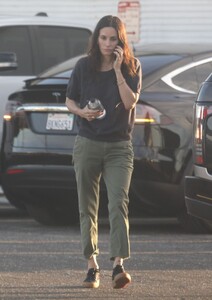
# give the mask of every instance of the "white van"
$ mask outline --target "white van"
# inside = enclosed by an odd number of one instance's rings
[[[21,88],[24,84],[24,80],[28,79],[37,75],[46,69],[77,55],[84,53],[87,47],[88,41],[92,31],[92,26],[80,22],[79,25],[68,20],[52,18],[47,16],[17,17],[0,17],[0,53],[11,52],[15,53],[17,57],[17,67],[6,71],[0,68],[0,141],[2,134],[2,123],[6,100],[11,93]]]

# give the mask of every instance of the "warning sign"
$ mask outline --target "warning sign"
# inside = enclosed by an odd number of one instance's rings
[[[138,1],[119,1],[118,6],[118,16],[124,23],[125,24],[129,42],[133,42],[135,43],[139,42],[140,38],[140,2]]]

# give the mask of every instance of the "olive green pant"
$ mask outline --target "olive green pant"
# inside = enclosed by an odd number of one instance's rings
[[[133,151],[131,141],[111,142],[102,142],[91,140],[77,135],[75,142],[73,156],[74,166],[76,174],[79,204],[80,225],[83,253],[86,259],[99,254],[98,241],[98,219],[100,179],[103,177],[107,189],[110,230],[110,258],[112,261],[116,257],[129,258],[130,254],[129,232],[128,209],[129,199],[128,195],[133,167]]]

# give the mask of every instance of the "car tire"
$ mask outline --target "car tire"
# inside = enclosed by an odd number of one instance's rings
[[[206,221],[190,215],[187,212],[185,208],[178,216],[178,220],[180,224],[186,232],[190,233],[201,234],[205,234],[212,233],[212,224]]]
[[[180,224],[185,231],[185,232],[189,233],[200,234],[205,234],[212,233],[212,224],[209,224],[209,222],[188,214],[187,211],[185,202],[180,212],[177,217]],[[185,176],[193,176],[194,174],[193,160],[191,158],[188,162],[187,167],[184,172],[183,180],[181,182],[181,190],[185,191]],[[184,202],[185,200],[185,195],[183,192],[183,196]]]
[[[208,229],[209,233],[212,233],[212,221],[210,221],[204,220],[204,222],[206,226]]]
[[[3,191],[5,196],[11,205],[22,211],[26,211],[26,207],[23,201],[22,200],[22,196],[16,194],[11,191],[9,191],[6,187],[2,186]]]
[[[44,191],[34,190],[28,190],[28,196],[25,200],[25,205],[30,216],[39,223],[43,225],[54,226],[64,226],[77,224],[79,220],[78,204],[77,191],[66,191],[64,190],[61,196],[61,191],[55,190],[48,190]]]
[[[58,208],[53,206],[53,207],[49,205],[45,205],[32,203],[27,203],[26,205],[29,216],[33,218],[34,220],[43,225],[52,226],[64,226],[73,225],[77,223],[79,219],[78,212],[77,210],[73,209],[73,207],[69,207],[65,206]]]

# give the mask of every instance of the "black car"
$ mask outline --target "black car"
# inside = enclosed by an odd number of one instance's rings
[[[194,216],[204,220],[212,229],[212,72],[210,75],[202,85],[199,92],[194,108],[193,144],[194,172],[194,176],[190,176],[186,177],[185,186],[185,196],[188,213]]]
[[[134,208],[130,211],[138,216],[153,216],[178,217],[186,230],[202,232],[208,230],[207,221],[190,216],[186,210],[184,195],[184,186],[185,176],[193,174],[192,149],[192,124],[193,112],[192,108],[201,82],[210,74],[212,65],[212,45],[194,45],[165,44],[161,45],[149,45],[134,49],[136,57],[141,61],[143,72],[143,87],[137,107],[136,122],[133,132],[133,144],[135,156],[134,163],[134,169],[130,191],[131,204]],[[78,57],[57,66],[42,74],[37,78],[27,81],[24,89],[12,94],[8,101],[4,117],[4,128],[1,157],[2,187],[10,202],[17,206],[27,208],[32,217],[43,224],[73,223],[78,221],[76,183],[72,160],[72,152],[74,141],[78,128],[75,116],[69,113],[65,105],[65,94],[68,81]],[[103,182],[100,214],[106,214],[107,199]]]

